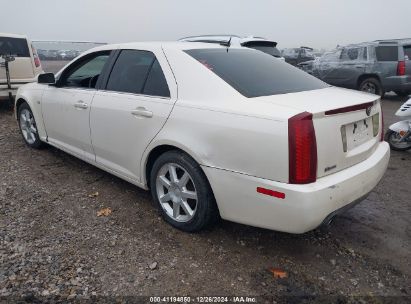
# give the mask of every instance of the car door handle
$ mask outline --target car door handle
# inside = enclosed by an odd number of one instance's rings
[[[138,117],[142,117],[151,118],[153,116],[153,112],[150,111],[143,107],[139,107],[134,110],[131,111],[131,114]]]
[[[86,109],[88,108],[88,104],[84,103],[86,102],[80,101],[74,104],[75,109],[76,108],[81,109]]]

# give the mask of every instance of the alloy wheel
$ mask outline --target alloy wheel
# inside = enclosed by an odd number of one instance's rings
[[[367,82],[362,85],[361,90],[362,91],[374,94],[378,93],[377,92],[377,90],[376,85],[371,82]]]
[[[167,163],[161,167],[157,174],[156,183],[157,196],[162,208],[170,218],[178,222],[188,222],[193,218],[197,210],[198,200],[197,192],[192,178],[188,172],[182,167],[174,163]]]
[[[19,120],[20,126],[23,136],[27,143],[31,145],[31,144],[35,143],[36,140],[37,130],[34,118],[31,112],[27,109],[23,109],[20,114],[20,118]]]

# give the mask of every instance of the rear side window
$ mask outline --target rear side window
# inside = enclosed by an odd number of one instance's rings
[[[165,97],[170,97],[170,94],[168,86],[164,75],[160,65],[157,59],[156,59],[153,64],[147,78],[145,85],[143,89],[143,94],[148,95],[158,96]]]
[[[233,49],[220,48],[216,49],[196,49],[184,51],[194,58],[221,78],[240,93],[248,98],[305,91],[319,89],[328,87],[328,85],[314,77],[284,62],[264,53],[246,49]]]
[[[404,55],[407,56],[408,56],[408,60],[411,60],[411,45],[407,45],[409,46],[404,46]]]
[[[12,55],[16,57],[30,57],[30,54],[28,45],[27,40],[22,38],[0,37],[0,56],[3,55]]]
[[[106,89],[119,92],[138,94],[142,94],[168,97],[170,95],[164,75],[158,62],[154,54],[148,51],[132,50],[123,50],[117,59],[109,78]]]
[[[396,46],[379,46],[375,48],[375,49],[377,61],[398,61],[398,47]]]

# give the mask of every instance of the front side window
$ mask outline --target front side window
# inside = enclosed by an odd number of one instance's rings
[[[358,59],[359,55],[360,48],[344,48],[341,53],[341,60],[346,61],[353,61]]]
[[[106,89],[113,91],[137,94],[153,95],[156,96],[169,97],[170,95],[165,77],[158,61],[153,53],[148,51],[132,50],[123,50],[117,59],[109,78]]]
[[[186,50],[185,52],[209,69],[241,94],[249,98],[256,97],[298,92],[319,89],[328,87],[328,85],[316,78],[284,62],[262,52],[256,52],[245,48],[241,49],[233,49],[219,48],[217,49],[200,49]]]
[[[30,54],[28,45],[27,40],[22,38],[0,37],[0,56],[5,55],[11,55],[17,57],[30,57]]]
[[[98,79],[110,55],[110,51],[105,51],[85,56],[85,58],[81,58],[69,67],[67,73],[63,72],[61,83],[62,86],[68,87],[91,88],[95,88]]]

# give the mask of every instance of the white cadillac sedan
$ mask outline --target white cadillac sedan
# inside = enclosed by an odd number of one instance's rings
[[[155,203],[165,220],[173,226],[185,231],[196,231],[211,225],[220,217],[230,221],[292,233],[303,233],[329,221],[333,216],[365,198],[381,179],[389,162],[389,145],[383,141],[382,113],[379,96],[332,87],[288,64],[256,50],[199,43],[170,42],[166,43],[136,43],[102,46],[86,52],[63,68],[58,74],[41,74],[37,83],[26,85],[19,89],[16,100],[16,115],[22,136],[29,147],[38,148],[47,143],[145,189],[150,189]]]

